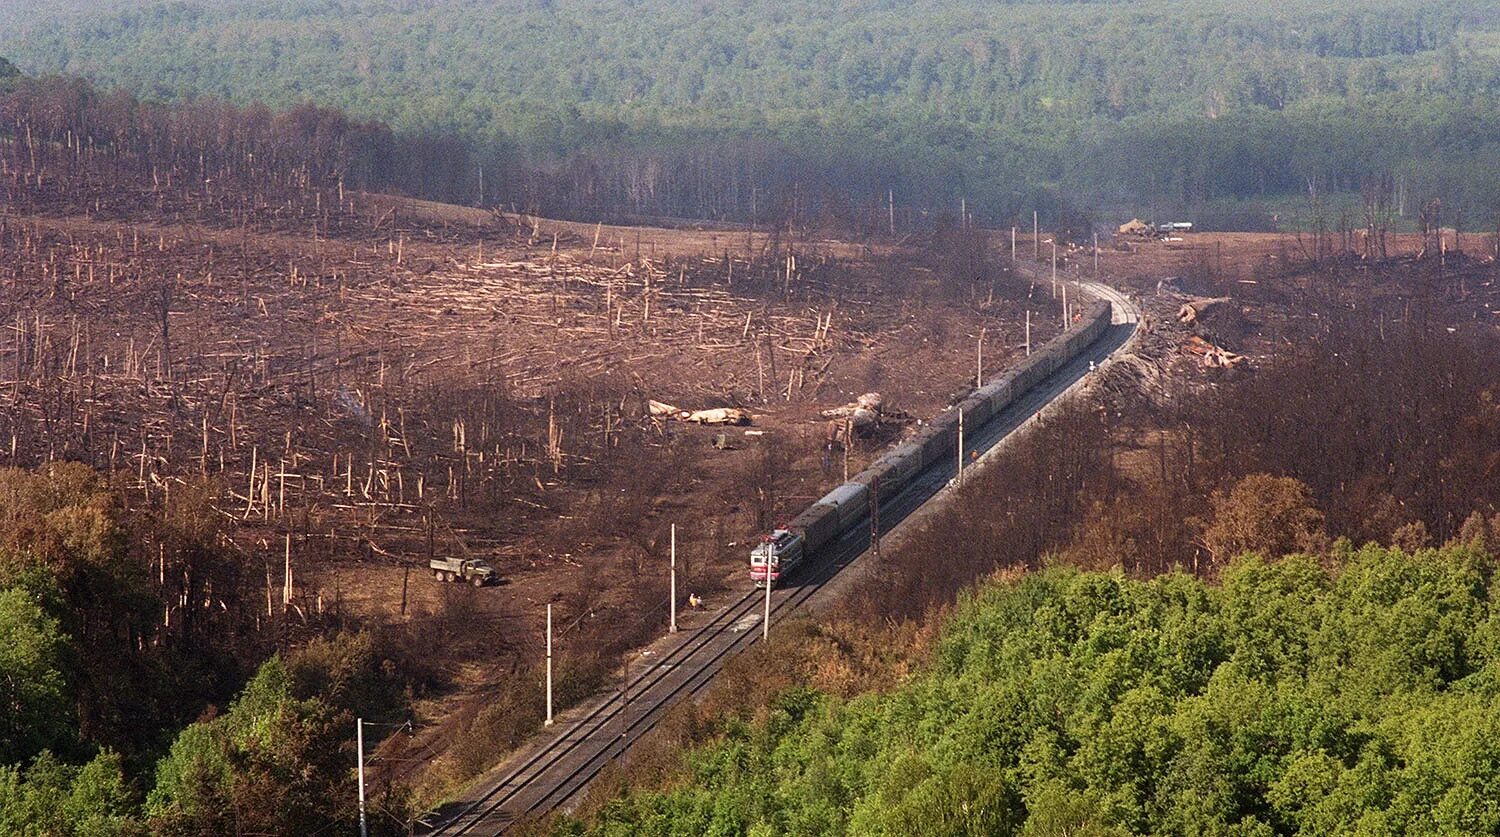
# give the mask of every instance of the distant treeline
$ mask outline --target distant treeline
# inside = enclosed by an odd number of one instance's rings
[[[496,5],[444,0],[248,0],[236,3],[54,0],[42,10],[14,13],[0,45],[26,71],[74,73],[160,100],[207,95],[286,108],[308,101],[388,122],[398,132],[460,136],[472,154],[463,183],[403,174],[402,188],[427,195],[458,187],[464,200],[525,204],[550,212],[586,216],[654,215],[746,219],[823,214],[878,223],[892,191],[899,211],[954,210],[963,198],[987,221],[1068,208],[1153,202],[1173,207],[1351,189],[1384,176],[1468,209],[1469,219],[1495,213],[1500,174],[1491,162],[1500,146],[1500,36],[1494,3],[1306,0],[1251,7],[1222,0],[1004,4],[957,0],[928,3],[745,0],[736,4],[643,0],[623,6],[598,0],[530,0]]]
[[[260,103],[242,107],[209,98],[171,105],[146,101],[122,90],[101,91],[85,80],[70,77],[6,78],[0,66],[0,134],[19,142],[40,143],[108,155],[116,161],[132,161],[143,176],[189,171],[203,181],[252,188],[273,186],[307,190],[335,188],[405,191],[452,199],[466,195],[472,170],[466,145],[455,138],[397,134],[381,122],[356,120],[337,110],[304,103],[279,113]]]

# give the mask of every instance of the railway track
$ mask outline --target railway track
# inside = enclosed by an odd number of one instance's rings
[[[619,690],[580,711],[575,719],[559,721],[557,732],[531,752],[515,757],[496,779],[481,784],[477,796],[426,815],[417,822],[418,833],[440,835],[495,835],[517,822],[574,804],[587,784],[613,761],[625,757],[632,743],[652,728],[671,705],[701,693],[729,658],[761,639],[765,593],[752,590],[714,614],[706,624],[681,634],[681,640],[658,658],[644,660]],[[1074,282],[1076,287],[1112,304],[1112,325],[1104,335],[965,439],[965,453],[985,454],[1083,381],[1088,372],[1128,344],[1134,335],[1139,312],[1122,293],[1098,283]],[[807,602],[830,580],[865,553],[872,540],[868,515],[808,558],[797,575],[772,593],[770,619],[773,623]],[[882,536],[949,484],[956,468],[952,458],[931,465],[899,492],[879,503]]]

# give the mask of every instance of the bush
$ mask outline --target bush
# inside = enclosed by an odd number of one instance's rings
[[[109,752],[102,753],[81,767],[71,767],[59,761],[49,752],[43,752],[24,771],[18,767],[0,767],[0,833],[21,837],[128,837],[147,833],[135,815],[134,798],[124,777],[119,756]]]
[[[294,696],[291,676],[279,657],[267,661],[223,716],[189,726],[178,737],[167,756],[158,764],[155,784],[147,799],[146,809],[154,832],[172,835],[204,835],[230,833],[310,834],[331,824],[349,826],[354,813],[354,792],[348,775],[353,761],[351,734],[352,720],[317,698],[302,700]]]

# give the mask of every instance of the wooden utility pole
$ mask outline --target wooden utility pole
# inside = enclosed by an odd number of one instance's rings
[[[983,327],[977,341],[976,362],[976,389],[983,387],[983,346],[985,334]]]
[[[629,684],[628,679],[630,654],[627,652],[622,659],[621,698],[622,702],[619,758],[623,766],[627,743],[629,723]]]
[[[846,417],[844,429],[843,452],[843,481],[847,483],[849,480],[849,460],[850,448],[852,444],[852,417]]]
[[[670,617],[669,633],[674,633],[678,632],[677,619],[676,590],[676,576],[675,572],[676,562],[675,527],[675,522],[670,526],[670,601],[669,605]]]
[[[1033,215],[1034,258],[1039,259],[1039,214],[1034,210]]]
[[[1098,279],[1099,271],[1099,257],[1098,234],[1096,231],[1093,235],[1093,276],[1096,281]]]
[[[554,723],[553,712],[553,658],[552,647],[553,643],[552,616],[552,603],[547,603],[546,608],[546,645],[545,649],[546,685],[546,711],[544,726],[550,726]]]
[[[1031,313],[1028,309],[1025,313],[1025,350],[1028,357],[1031,355]]]
[[[771,595],[773,584],[773,565],[779,569],[779,559],[775,552],[774,542],[769,545],[765,568],[765,588],[762,641],[768,641],[769,633],[769,625],[771,613]]]
[[[362,718],[356,718],[357,769],[358,777],[358,798],[360,831],[361,837],[368,837],[366,810],[365,777],[363,747],[363,723]]]
[[[1055,300],[1058,296],[1057,279],[1057,261],[1056,244],[1055,239],[1051,242],[1051,267],[1052,294]]]
[[[1013,225],[1011,232],[1011,261],[1013,266],[1017,260],[1017,254],[1016,250],[1017,246],[1017,227]]]
[[[888,190],[888,216],[889,232],[893,237],[895,233],[894,216],[894,205],[893,190]]]
[[[962,408],[960,406],[958,416],[957,439],[957,472],[956,479],[958,484],[962,485],[964,473],[964,416]]]

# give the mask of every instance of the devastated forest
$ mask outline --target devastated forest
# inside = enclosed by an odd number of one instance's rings
[[[952,399],[1060,328],[1058,307],[1038,289],[1014,281],[973,230],[954,224],[895,248],[809,240],[788,229],[699,234],[555,224],[532,217],[432,205],[355,188],[388,182],[376,167],[382,130],[309,107],[282,114],[205,105],[166,110],[57,81],[0,95],[0,462],[23,469],[74,461],[98,472],[126,515],[163,516],[185,506],[202,509],[215,557],[208,562],[169,537],[144,536],[133,544],[135,568],[162,606],[140,642],[164,645],[235,628],[241,664],[351,630],[377,630],[411,697],[412,730],[375,770],[388,784],[428,782],[432,793],[486,765],[533,722],[532,707],[500,717],[479,710],[524,699],[543,602],[559,611],[564,682],[580,698],[606,676],[613,655],[654,635],[665,619],[664,533],[677,523],[685,588],[708,598],[740,582],[744,544]],[[504,579],[499,588],[455,589],[428,578],[427,560],[448,555],[488,560]],[[847,440],[820,414],[869,391],[883,394],[884,416]],[[734,416],[734,422],[680,423],[652,408],[659,403],[688,416]]]

